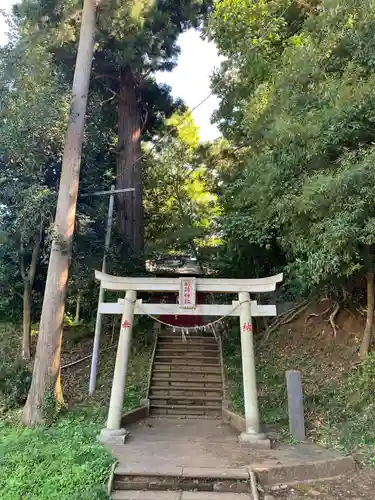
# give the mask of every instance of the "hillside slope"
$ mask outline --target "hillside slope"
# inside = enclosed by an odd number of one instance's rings
[[[367,361],[360,363],[358,356],[359,343],[363,331],[364,321],[361,315],[345,310],[340,311],[336,318],[338,329],[335,338],[326,314],[322,314],[327,308],[327,304],[319,303],[307,310],[293,322],[282,327],[264,343],[262,332],[256,336],[257,372],[261,417],[264,423],[277,426],[283,439],[287,439],[288,429],[287,402],[285,384],[285,371],[293,369],[302,371],[307,426],[309,437],[321,444],[335,448],[345,453],[353,453],[359,462],[375,463],[375,354],[370,355]],[[228,334],[224,342],[225,361],[233,408],[243,414],[243,405],[240,342],[237,326]]]

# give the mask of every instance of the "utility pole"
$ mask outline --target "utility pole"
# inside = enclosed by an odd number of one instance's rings
[[[99,310],[100,305],[103,301],[104,297],[104,290],[101,283],[100,285],[98,304],[95,328],[94,341],[89,384],[89,394],[92,395],[95,391],[100,348],[100,341],[102,322],[102,316]],[[110,246],[114,203],[114,194],[135,191],[135,188],[120,189],[116,190],[113,184],[110,191],[104,191],[86,194],[82,195],[82,197],[93,196],[98,196],[109,195],[109,203],[105,239],[105,243],[102,264],[102,272],[106,273],[106,260],[108,251]]]

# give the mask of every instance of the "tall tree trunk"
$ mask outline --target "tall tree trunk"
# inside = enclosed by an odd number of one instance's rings
[[[374,274],[372,271],[366,273],[367,289],[367,311],[366,324],[362,341],[359,353],[361,359],[368,357],[371,340],[373,323],[375,295]]]
[[[84,0],[81,30],[72,90],[72,98],[65,143],[55,220],[54,235],[51,250],[46,284],[32,381],[26,404],[23,411],[23,421],[27,426],[45,422],[41,406],[47,392],[53,392],[57,401],[62,399],[60,380],[60,359],[62,332],[66,293],[74,227],[84,129],[85,117],[94,43],[96,0]]]
[[[127,66],[122,69],[120,77],[120,87],[118,107],[118,145],[117,176],[116,189],[135,188],[135,192],[122,193],[118,194],[118,209],[119,227],[126,240],[129,247],[129,253],[139,254],[143,249],[144,238],[142,192],[142,180],[141,163],[138,159],[140,155],[140,146],[141,126],[140,121],[138,81],[131,68]]]

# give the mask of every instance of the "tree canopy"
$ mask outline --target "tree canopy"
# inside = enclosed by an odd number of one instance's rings
[[[325,288],[340,297],[343,288],[366,277],[369,294],[373,286],[375,215],[372,199],[375,177],[373,164],[375,131],[374,69],[375,1],[345,0],[338,5],[335,0],[224,0],[219,2],[159,0],[155,2],[112,0],[99,7],[79,194],[108,189],[115,182],[118,188],[135,187],[135,193],[117,196],[114,234],[108,266],[115,272],[144,272],[143,259],[165,253],[188,252],[201,260],[208,259],[219,274],[240,277],[261,276],[281,270],[287,271],[286,290],[297,297]],[[38,308],[45,275],[60,173],[66,122],[69,111],[69,90],[73,75],[81,17],[81,2],[60,0],[22,0],[11,17],[13,36],[0,53],[1,122],[0,127],[1,264],[0,277],[2,290],[13,280],[0,305],[18,308],[22,287],[28,285],[34,247],[40,243],[35,285]],[[173,69],[179,56],[178,36],[183,30],[204,24],[204,35],[215,43],[224,60],[212,78],[212,90],[221,101],[214,117],[224,137],[212,143],[202,144],[188,109],[180,99],[173,99],[169,88],[156,82],[155,71]],[[92,310],[93,269],[100,267],[108,198],[79,197],[68,304],[72,310],[79,294],[83,297],[83,312]]]

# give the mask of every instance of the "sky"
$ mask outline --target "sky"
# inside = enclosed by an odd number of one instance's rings
[[[173,96],[182,98],[189,108],[192,109],[204,99],[210,92],[210,77],[215,67],[218,67],[221,62],[214,44],[202,40],[199,35],[195,30],[190,30],[180,35],[178,42],[181,48],[181,53],[179,58],[177,67],[171,72],[158,73],[156,77],[159,82],[166,83],[171,86]],[[215,96],[211,96],[193,112],[193,117],[200,130],[200,139],[203,141],[212,140],[220,135],[216,126],[210,123],[211,116],[218,105],[218,101]],[[6,26],[4,20],[0,14],[0,45],[5,44],[7,39],[6,32]],[[0,9],[9,9],[15,0],[0,0]]]

